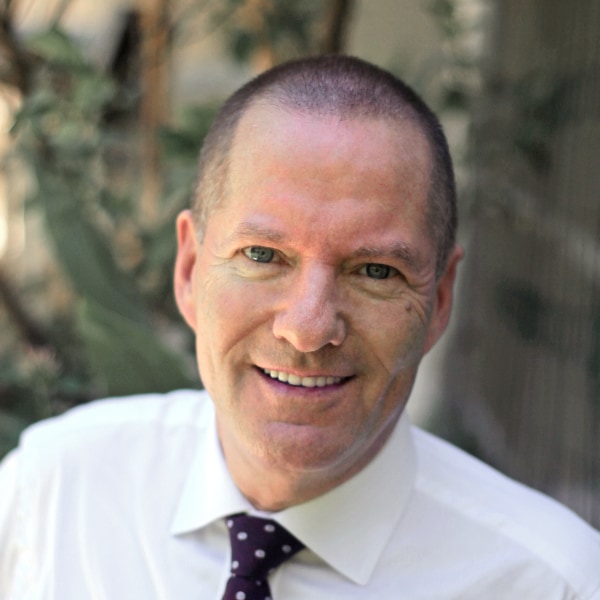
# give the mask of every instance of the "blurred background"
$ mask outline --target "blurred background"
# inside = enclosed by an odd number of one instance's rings
[[[176,311],[171,291],[175,214],[189,203],[199,146],[217,105],[244,81],[281,60],[309,54],[342,52],[357,55],[393,71],[413,86],[440,115],[452,147],[460,190],[461,242],[467,250],[457,287],[457,304],[450,330],[423,364],[410,405],[412,419],[522,481],[560,499],[597,527],[600,521],[600,2],[589,0],[302,0],[0,0],[0,456],[14,446],[25,425],[97,397],[198,386],[191,336]]]

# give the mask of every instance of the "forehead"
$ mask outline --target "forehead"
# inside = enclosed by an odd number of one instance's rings
[[[420,233],[428,231],[427,209],[431,168],[429,145],[423,133],[413,121],[392,122],[377,118],[344,118],[337,115],[313,115],[261,101],[251,106],[240,119],[229,156],[225,194],[216,212],[226,211],[232,224],[240,218],[246,219],[253,214],[293,214],[321,222],[329,216],[332,220],[330,232],[339,228],[334,216],[349,210],[355,215],[369,214],[372,221],[390,220]]]
[[[411,162],[413,167],[420,167],[429,174],[431,159],[428,141],[420,126],[409,114],[402,118],[367,116],[356,116],[333,110],[328,112],[311,111],[288,107],[275,100],[260,99],[249,105],[241,117],[233,137],[232,149],[243,147],[244,151],[262,141],[289,143],[290,135],[300,141],[307,139],[315,146],[315,151],[326,144],[343,150],[346,143],[357,143],[366,133],[380,144],[377,160],[388,159],[392,161],[399,158],[397,166],[401,167],[403,163]],[[361,147],[357,145],[353,149],[359,153],[355,158],[368,158],[367,153],[360,153]]]
[[[430,146],[419,125],[408,117],[403,120],[371,117],[349,117],[333,114],[316,114],[287,108],[266,100],[259,100],[250,106],[242,116],[235,132],[229,158],[229,180],[252,175],[256,168],[269,166],[276,169],[294,167],[298,176],[308,179],[319,174],[325,177],[336,174],[338,183],[340,175],[354,184],[362,178],[367,185],[376,187],[382,185],[413,186],[413,196],[417,199],[422,191],[428,196],[431,178],[432,164]]]

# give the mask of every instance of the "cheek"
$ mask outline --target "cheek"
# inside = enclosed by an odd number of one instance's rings
[[[384,324],[378,327],[377,334],[373,333],[369,343],[372,349],[372,375],[365,389],[365,397],[380,407],[371,412],[370,417],[387,423],[398,416],[405,406],[411,392],[424,349],[427,329],[414,307],[408,310],[403,307],[399,312],[387,311]]]
[[[198,289],[196,309],[197,321],[197,347],[199,362],[204,363],[207,356],[212,357],[212,362],[225,362],[232,352],[236,351],[241,352],[244,340],[251,339],[252,333],[264,317],[260,309],[263,305],[244,283],[233,282],[222,275],[208,279],[204,279]]]
[[[404,302],[393,309],[387,307],[378,313],[376,317],[364,322],[362,327],[376,358],[390,375],[394,376],[404,369],[415,368],[422,357],[427,333],[427,323],[420,315],[421,311],[417,310],[411,302]]]

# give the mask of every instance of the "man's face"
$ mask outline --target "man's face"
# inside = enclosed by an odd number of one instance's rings
[[[220,440],[230,469],[271,472],[297,479],[320,479],[335,485],[363,467],[375,455],[392,430],[407,401],[421,357],[433,345],[445,327],[450,309],[456,252],[445,275],[436,281],[435,247],[424,218],[431,170],[427,142],[413,123],[394,125],[382,120],[343,120],[333,117],[314,117],[257,103],[241,119],[232,150],[226,197],[209,217],[202,243],[197,242],[191,215],[186,210],[177,222],[180,246],[176,271],[176,293],[181,311],[196,334],[197,359],[203,382],[215,403]]]

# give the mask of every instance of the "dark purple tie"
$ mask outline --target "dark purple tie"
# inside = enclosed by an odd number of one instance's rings
[[[232,551],[231,574],[227,584],[223,600],[271,600],[271,593],[267,579],[267,575],[304,547],[302,543],[284,528],[272,520],[249,516],[245,514],[237,514],[226,519]]]

